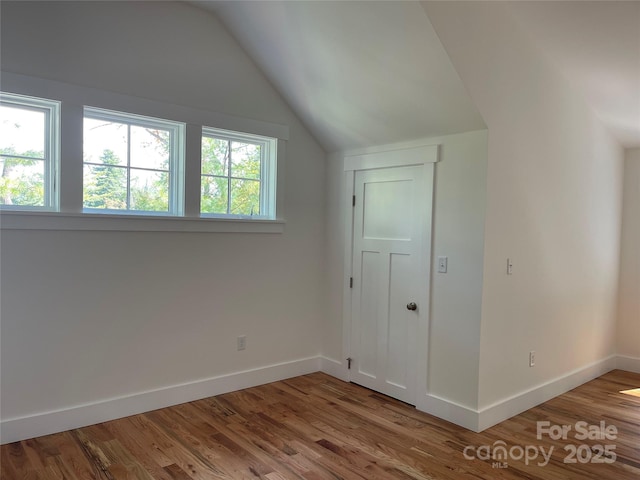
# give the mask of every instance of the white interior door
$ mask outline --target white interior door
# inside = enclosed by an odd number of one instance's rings
[[[426,322],[428,311],[428,264],[424,257],[430,257],[428,235],[431,223],[430,201],[425,201],[432,188],[427,182],[427,171],[431,166],[419,165],[355,171],[354,181],[355,202],[353,220],[353,248],[350,351],[351,363],[350,380],[411,404],[416,404],[416,387],[419,357],[418,348],[426,349],[426,338],[423,344],[418,335],[426,329],[420,328],[421,322]]]

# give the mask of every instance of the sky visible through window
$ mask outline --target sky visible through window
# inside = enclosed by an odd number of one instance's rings
[[[151,129],[134,125],[131,129],[131,143],[128,139],[127,124],[89,118],[84,119],[84,131],[83,152],[84,162],[93,163],[102,163],[100,159],[105,150],[111,150],[119,160],[118,165],[127,166],[128,147],[131,149],[131,167],[147,169],[155,169],[166,170],[169,159],[169,132],[165,130]]]
[[[44,153],[45,117],[45,113],[41,111],[18,108],[2,105],[0,108],[0,147],[3,151],[7,148],[14,148],[16,154],[23,154],[29,151],[34,151],[39,152],[42,157]]]

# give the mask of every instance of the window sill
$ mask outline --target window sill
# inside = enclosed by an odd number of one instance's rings
[[[80,214],[53,212],[31,212],[1,211],[0,216],[0,230],[60,230],[83,231],[125,231],[148,232],[184,232],[207,233],[284,233],[285,220],[252,220],[198,217],[172,217],[129,215],[95,214]]]

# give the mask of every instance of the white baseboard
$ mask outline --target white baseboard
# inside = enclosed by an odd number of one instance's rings
[[[417,409],[473,431],[478,432],[478,414],[477,410],[470,408],[432,394],[427,394],[418,401],[416,407]]]
[[[620,358],[614,355],[598,361],[540,385],[477,410],[463,406],[443,398],[428,394],[418,402],[417,408],[421,410],[473,431],[479,432],[551,399],[583,384],[616,368],[620,368]],[[632,360],[639,360],[630,358],[629,365],[633,364]]]
[[[3,444],[64,431],[175,405],[297,376],[319,371],[321,364],[321,357],[311,357],[196,381],[133,394],[128,396],[109,399],[89,404],[75,406],[65,409],[39,413],[18,418],[7,419],[0,422],[0,443]]]
[[[167,387],[54,411],[39,413],[22,417],[3,420],[0,424],[0,443],[3,444],[81,427],[166,407],[310,373],[321,371],[341,380],[348,381],[348,373],[343,363],[327,357],[317,356],[258,368]],[[611,356],[531,389],[478,410],[461,405],[447,399],[430,394],[423,396],[417,403],[418,409],[473,431],[479,432],[524,411],[570,390],[616,368],[633,372],[640,373],[640,358],[624,356]]]
[[[320,359],[320,371],[321,371],[329,375],[344,381],[349,381],[348,376],[347,370],[342,362],[327,357],[321,356]]]
[[[478,431],[481,431],[538,405],[596,378],[616,368],[617,357],[613,355],[576,370],[526,391],[495,403],[479,410]]]
[[[640,358],[627,356],[623,355],[618,355],[616,362],[616,368],[618,369],[627,371],[635,373],[640,373]]]

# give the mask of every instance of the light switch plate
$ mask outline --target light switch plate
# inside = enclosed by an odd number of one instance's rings
[[[448,263],[448,257],[444,256],[439,256],[438,259],[438,272],[441,273],[447,273]]]

